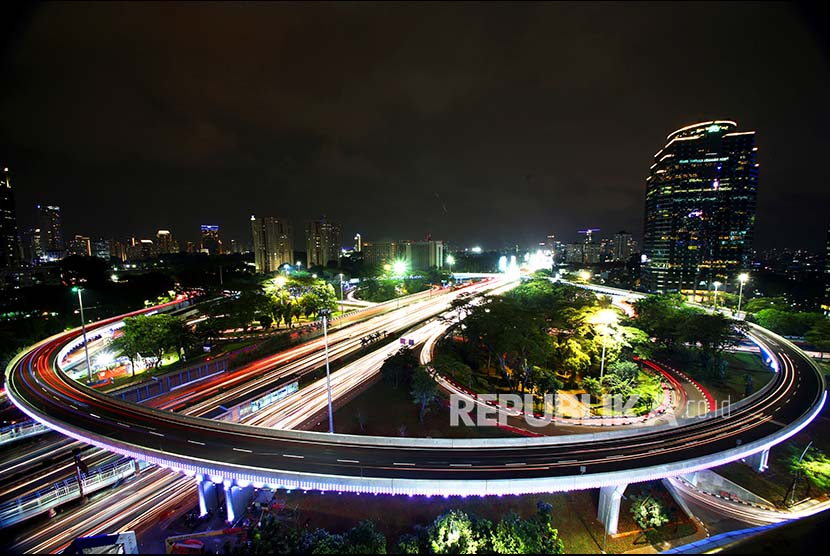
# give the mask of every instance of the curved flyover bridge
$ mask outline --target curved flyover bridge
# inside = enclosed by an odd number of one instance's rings
[[[79,335],[75,330],[44,340],[16,358],[8,367],[6,386],[9,397],[26,413],[54,430],[104,449],[172,469],[196,477],[203,509],[206,490],[220,484],[231,501],[236,492],[255,487],[417,495],[503,495],[601,488],[600,515],[609,532],[615,532],[621,494],[627,484],[671,477],[753,456],[763,468],[768,449],[802,430],[820,411],[826,399],[824,376],[809,357],[787,340],[755,326],[751,332],[771,359],[776,375],[764,389],[723,411],[665,426],[570,436],[493,439],[427,439],[360,436],[266,429],[175,414],[120,401],[71,380],[58,368],[58,354]],[[227,503],[230,518],[234,504]]]

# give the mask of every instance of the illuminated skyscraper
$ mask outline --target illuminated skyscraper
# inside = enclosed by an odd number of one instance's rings
[[[737,131],[737,123],[730,121],[709,121],[688,126],[671,133],[667,138],[667,144],[657,152],[646,185],[642,278],[642,285],[650,292],[691,292],[719,280],[729,289],[737,283],[737,274],[749,267],[755,220],[758,176],[757,150],[754,131]]]
[[[259,217],[251,216],[251,221],[255,259],[256,271],[263,273],[274,272],[283,264],[293,264],[293,237],[292,228],[288,220],[271,217]]]
[[[201,250],[206,252],[211,255],[220,255],[223,253],[222,248],[222,244],[219,232],[220,229],[218,225],[201,225]]]
[[[38,227],[40,230],[40,256],[45,260],[56,260],[61,259],[64,255],[65,247],[62,230],[62,220],[60,206],[44,205],[37,205],[37,215]]]
[[[3,167],[0,176],[0,268],[12,268],[18,265],[20,255],[17,234],[17,225],[13,193],[9,176],[9,171],[7,167]]]
[[[338,225],[330,222],[324,219],[320,220],[308,222],[306,228],[307,268],[314,266],[326,266],[331,262],[339,265],[340,257],[340,229]]]
[[[67,256],[75,255],[78,256],[89,257],[92,255],[90,238],[86,236],[76,235],[69,243],[67,251]]]
[[[158,230],[156,236],[156,240],[155,244],[158,250],[158,253],[162,255],[179,252],[179,247],[169,230]]]

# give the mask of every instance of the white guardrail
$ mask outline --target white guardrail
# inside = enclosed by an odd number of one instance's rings
[[[36,515],[42,514],[70,501],[80,498],[81,494],[77,480],[73,477],[21,498],[0,504],[0,528],[7,527]],[[149,465],[132,459],[122,459],[117,462],[95,469],[86,477],[82,479],[83,491],[84,495],[107,487],[136,474]]]

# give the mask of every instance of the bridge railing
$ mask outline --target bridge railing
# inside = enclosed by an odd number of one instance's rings
[[[28,420],[23,422],[0,429],[0,446],[20,439],[42,434],[52,430],[37,421]]]
[[[0,504],[0,528],[9,526],[39,514],[47,512],[65,503],[80,497],[80,491],[77,479],[73,477],[23,497]],[[83,490],[84,494],[96,491],[116,483],[122,479],[133,475],[147,465],[128,458],[123,458],[115,462],[102,466],[93,470],[89,475],[82,479]]]

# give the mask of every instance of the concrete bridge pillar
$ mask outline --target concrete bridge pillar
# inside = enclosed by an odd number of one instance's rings
[[[200,517],[205,516],[210,511],[216,510],[219,505],[219,493],[217,487],[210,478],[207,478],[202,475],[195,475],[199,499]]]
[[[229,480],[225,480],[223,484],[224,485],[227,514],[227,521],[232,524],[240,517],[244,514],[245,510],[253,495],[253,486],[242,487]]]
[[[618,525],[621,501],[624,492],[628,485],[626,484],[603,487],[600,490],[598,512],[598,518],[605,526],[605,532],[612,535],[618,533]]]
[[[769,449],[762,450],[763,451],[744,458],[744,462],[751,466],[759,473],[761,473],[768,469]]]

